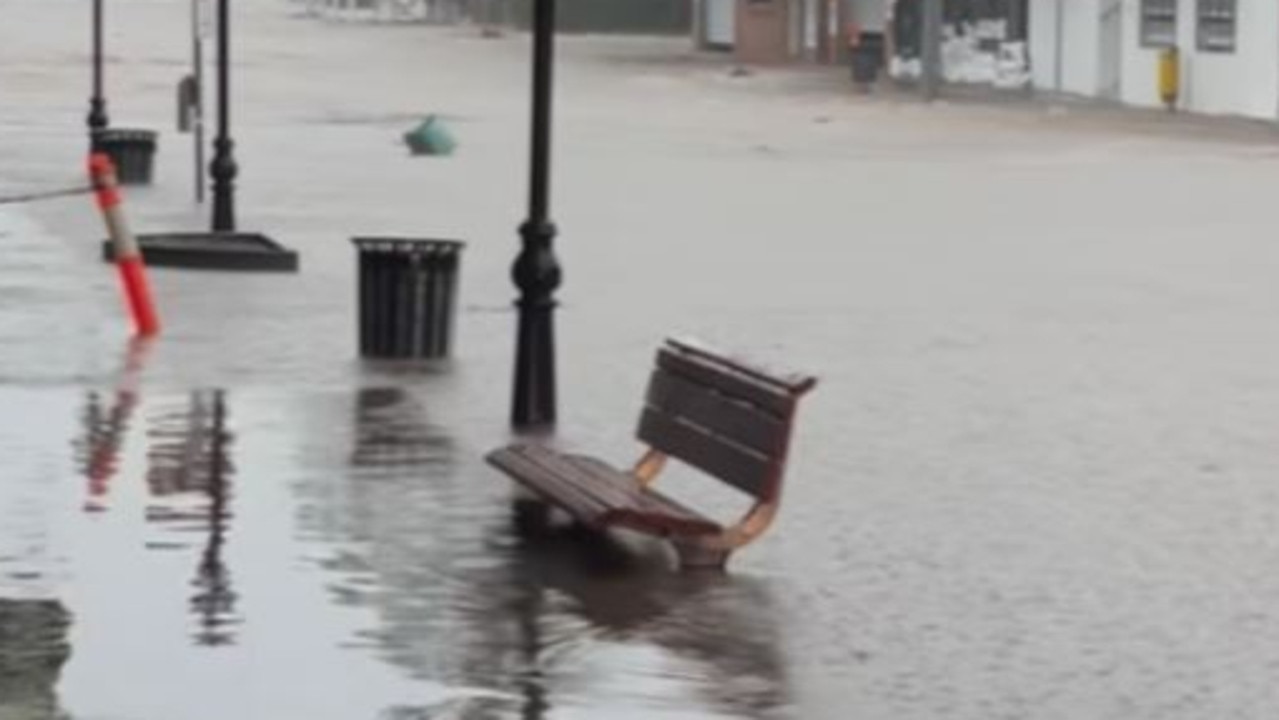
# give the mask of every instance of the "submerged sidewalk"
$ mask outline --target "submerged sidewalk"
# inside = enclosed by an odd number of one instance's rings
[[[1271,330],[1279,298],[1269,196],[1279,177],[1274,145],[1025,107],[870,99],[834,90],[835,77],[769,71],[738,79],[714,61],[671,62],[667,41],[565,37],[560,46],[552,208],[565,275],[560,312],[561,442],[625,464],[640,450],[630,438],[653,348],[666,334],[687,334],[819,374],[822,383],[803,409],[780,522],[721,578],[679,577],[654,545],[624,553],[566,535],[530,545],[510,531],[507,483],[479,459],[506,437],[514,326],[510,274],[526,197],[527,38],[481,39],[474,30],[323,23],[297,16],[288,2],[238,3],[235,90],[240,222],[301,252],[303,272],[293,277],[154,271],[165,335],[140,357],[131,346],[113,275],[97,258],[100,223],[87,199],[0,211],[0,449],[0,620],[39,628],[0,656],[46,660],[0,700],[0,717],[142,720],[404,720],[429,717],[790,718],[954,718],[1118,716],[1140,718],[1264,717],[1279,701],[1270,671],[1279,661],[1279,587],[1273,582],[1279,343]],[[0,0],[0,186],[0,193],[81,182],[88,75],[82,2]],[[466,240],[454,363],[434,374],[363,364],[356,357],[353,236],[382,234]],[[174,86],[187,67],[185,3],[112,1],[108,108],[117,123],[163,130],[156,186],[126,195],[136,231],[203,227],[208,211],[192,204],[189,138],[172,133]],[[428,112],[443,115],[461,142],[453,158],[410,158],[399,136]],[[741,501],[683,475],[671,493],[731,517]]]

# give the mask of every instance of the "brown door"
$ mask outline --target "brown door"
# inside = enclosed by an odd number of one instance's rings
[[[737,0],[736,43],[736,56],[739,62],[767,64],[784,62],[791,57],[791,0]]]

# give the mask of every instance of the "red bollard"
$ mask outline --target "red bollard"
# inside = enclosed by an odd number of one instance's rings
[[[119,270],[127,301],[139,336],[146,337],[157,334],[159,330],[158,317],[152,301],[141,252],[123,213],[115,168],[109,156],[104,153],[92,153],[89,160],[89,171],[96,198],[114,248],[115,261]]]

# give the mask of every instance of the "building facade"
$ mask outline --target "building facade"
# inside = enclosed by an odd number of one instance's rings
[[[943,0],[941,68],[945,82],[988,84],[1004,88],[1025,88],[1087,96],[1140,107],[1161,107],[1160,59],[1170,47],[1177,50],[1178,83],[1176,109],[1189,112],[1279,120],[1279,0]],[[694,0],[696,23],[701,45],[733,50],[742,62],[818,61],[844,64],[850,39],[864,32],[888,34],[890,76],[909,81],[921,76],[922,12],[925,0]]]
[[[1137,106],[1162,106],[1158,80],[1160,54],[1168,47],[1177,47],[1180,82],[1176,108],[1191,112],[1269,119],[1279,119],[1279,3],[1275,0],[1031,0],[1029,31],[1032,82],[1036,88],[1102,98]]]
[[[836,63],[845,61],[850,38],[862,32],[884,32],[892,0],[693,0],[693,26],[695,42],[702,48],[733,51],[739,61],[750,63],[771,63],[797,61]]]
[[[981,84],[1007,88],[1024,88],[1030,84],[1027,36],[1028,0],[943,0],[940,56],[942,77],[947,83]],[[894,0],[888,22],[891,27],[893,53],[889,63],[890,75],[901,80],[918,80],[923,73],[924,15],[927,0]]]

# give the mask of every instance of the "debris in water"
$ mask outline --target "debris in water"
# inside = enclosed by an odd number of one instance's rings
[[[414,129],[404,134],[404,141],[414,155],[451,155],[458,144],[440,118],[435,115],[430,115]]]

